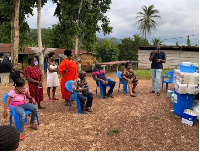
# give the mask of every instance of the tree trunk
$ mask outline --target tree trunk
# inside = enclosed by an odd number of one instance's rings
[[[42,50],[42,45],[41,30],[41,0],[38,0],[38,8],[37,12],[38,10],[37,23],[37,27],[38,41],[38,46],[39,52],[38,50],[39,62],[39,67],[42,72],[43,75],[44,73],[44,54]]]
[[[75,55],[77,58],[78,54],[78,40],[79,38],[77,34],[75,37]],[[84,0],[81,0],[79,7],[78,13],[78,17],[76,21],[77,26],[79,26],[79,17],[82,6],[82,1]],[[81,65],[82,64],[78,63],[78,71],[82,70],[81,69]]]
[[[20,4],[20,0],[14,0],[13,3],[13,10],[11,20],[11,54],[12,64],[17,67],[18,61],[18,56],[19,40],[19,12]]]
[[[77,50],[78,52],[78,38],[79,40],[78,35],[76,35],[75,38],[75,54],[77,57],[77,52],[78,54]]]
[[[78,35],[76,35],[75,38],[75,55],[79,54],[78,53],[77,51],[78,49]],[[76,21],[77,26],[79,26],[79,17],[82,5],[82,0],[81,1],[79,7],[77,20]]]

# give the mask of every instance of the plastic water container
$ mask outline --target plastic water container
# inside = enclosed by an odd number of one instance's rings
[[[188,62],[182,62],[183,67],[184,66],[189,66],[190,68],[193,64],[194,63]]]
[[[174,91],[174,113],[177,115],[182,117],[183,113],[185,109],[191,109],[192,111],[193,104],[195,99],[195,95],[189,94],[180,94],[175,91],[175,88]]]
[[[194,65],[190,66],[185,66],[181,64],[179,64],[179,67],[181,72],[194,73],[196,71],[197,67],[197,66]]]

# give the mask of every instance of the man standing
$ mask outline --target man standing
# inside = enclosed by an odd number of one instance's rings
[[[13,81],[14,83],[15,79],[20,77],[20,73],[24,74],[23,73],[23,71],[19,70],[16,69],[9,60],[11,59],[10,54],[8,53],[4,53],[3,56],[3,60],[0,66],[1,81],[2,85],[8,84],[9,82],[9,76]]]
[[[160,50],[160,46],[157,44],[154,52],[153,50],[150,54],[149,60],[152,61],[151,66],[152,83],[152,89],[151,93],[155,93],[155,79],[157,83],[157,94],[159,97],[160,93],[160,82],[161,74],[163,67],[162,63],[165,63],[166,61],[166,56],[164,52]]]

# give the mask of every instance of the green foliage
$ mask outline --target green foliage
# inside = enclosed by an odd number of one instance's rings
[[[118,47],[120,51],[118,59],[121,60],[130,60],[137,61],[138,59],[137,53],[138,49],[138,46],[145,45],[149,45],[148,40],[142,38],[138,35],[134,35],[133,38],[134,39],[128,38],[126,38],[122,39],[120,44],[118,44]]]
[[[187,41],[187,46],[191,46],[189,35],[188,34]]]
[[[112,136],[119,133],[119,130],[115,128],[110,131],[106,133],[108,134],[106,135]]]
[[[153,41],[152,42],[155,47],[157,44],[162,45],[163,40],[162,42],[160,38],[155,38],[151,40]]]
[[[108,34],[112,32],[112,27],[109,26],[110,22],[108,18],[104,15],[110,7],[111,0],[98,1],[94,0],[75,0],[61,1],[53,0],[53,2],[57,4],[57,7],[55,11],[55,15],[59,18],[59,23],[54,30],[58,33],[56,38],[57,40],[58,46],[64,46],[68,48],[72,48],[74,43],[72,39],[76,34],[82,40],[86,49],[90,51],[94,49],[96,40],[96,31],[100,32],[102,30],[104,34]],[[68,44],[63,44],[63,41],[66,43]],[[80,9],[80,14],[78,13],[79,11]],[[97,23],[101,23],[101,25],[99,24]]]
[[[148,6],[148,7],[144,5],[143,7],[142,5],[142,12],[140,12],[136,13],[140,16],[135,17],[137,18],[135,19],[140,18],[136,23],[139,24],[139,28],[137,29],[141,30],[142,33],[145,37],[146,40],[146,35],[149,33],[151,36],[151,30],[156,30],[156,23],[154,19],[152,18],[162,18],[158,15],[156,15],[160,12],[158,11],[160,10],[154,9],[154,5],[152,5]]]
[[[119,50],[117,46],[118,45],[116,45],[108,39],[106,40],[104,40],[100,41],[98,45],[97,46],[96,50],[98,55],[99,55],[98,58],[101,58],[102,62],[116,61],[118,60]]]
[[[0,43],[7,43],[7,44],[11,43],[11,17],[13,10],[13,0],[1,0],[0,5],[1,12],[0,33],[1,37],[0,39]],[[19,25],[20,29],[19,30],[19,50],[22,51],[23,51],[24,45],[27,45],[27,43],[30,43],[29,33],[30,31],[28,24],[25,20],[26,20],[25,15],[27,14],[31,14],[32,16],[32,12],[34,5],[35,1],[34,0],[31,0],[27,1],[21,1],[20,5]]]
[[[176,46],[179,46],[179,44],[177,40],[176,42]]]

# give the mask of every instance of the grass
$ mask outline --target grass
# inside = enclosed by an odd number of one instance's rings
[[[149,70],[134,70],[135,76],[136,74],[137,79],[151,79],[151,71]],[[163,69],[161,74],[161,78],[165,73],[172,70],[170,69]]]
[[[118,134],[119,132],[119,130],[115,128],[113,129],[107,133],[107,135],[112,136],[115,134]]]

